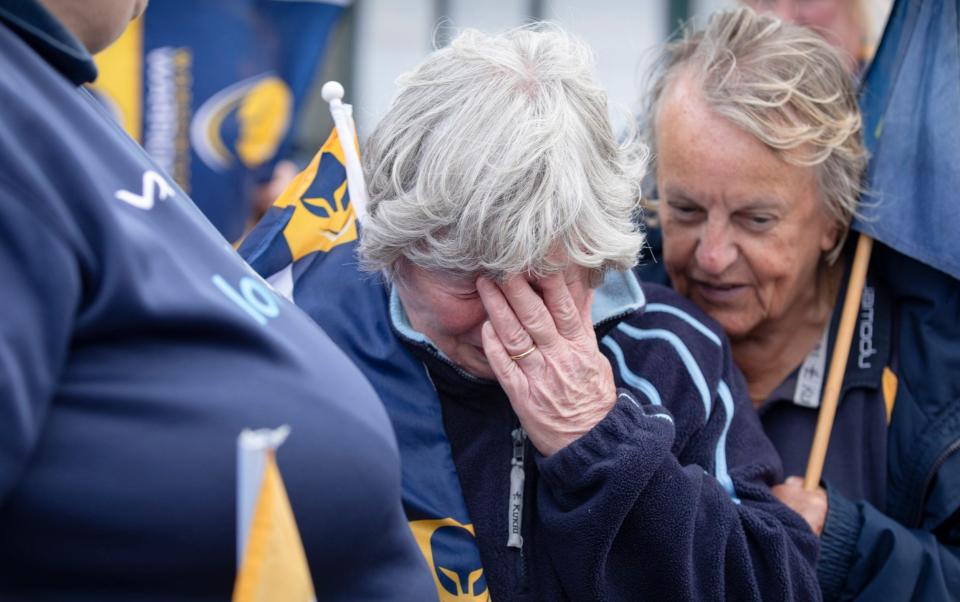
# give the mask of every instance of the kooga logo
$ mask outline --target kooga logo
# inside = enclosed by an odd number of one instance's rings
[[[869,358],[877,353],[877,351],[874,346],[874,338],[875,292],[873,287],[865,285],[862,295],[859,328],[859,347],[858,364],[861,369],[872,368]]]

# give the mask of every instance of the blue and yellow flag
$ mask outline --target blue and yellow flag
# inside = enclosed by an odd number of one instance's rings
[[[871,155],[867,176],[867,201],[853,227],[904,254],[960,279],[960,201],[957,194],[960,189],[960,0],[896,0],[877,53],[865,76],[861,101],[864,117],[865,142]]]
[[[325,144],[304,170],[294,178],[261,221],[245,240],[240,250],[244,257],[259,274],[274,277],[280,272],[297,266],[298,270],[307,264],[300,261],[309,259],[311,265],[321,253],[321,264],[333,251],[338,256],[346,252],[352,255],[357,237],[357,227],[354,206],[350,203],[349,190],[347,183],[344,152],[335,128]]]
[[[478,550],[443,425],[440,402],[421,362],[398,340],[390,324],[387,290],[379,276],[359,272],[355,246],[361,233],[347,180],[348,160],[336,130],[308,167],[298,176],[240,246],[240,253],[257,271],[308,313],[363,372],[382,399],[397,435],[402,465],[403,505],[414,536],[433,573],[441,602],[490,600]]]
[[[330,33],[342,14],[346,0],[197,0],[187,3],[176,0],[152,0],[143,16],[132,24],[117,43],[96,57],[100,73],[94,88],[125,128],[178,183],[229,241],[238,239],[251,212],[254,186],[269,179],[277,159],[282,157],[289,142],[291,127],[325,51]]]

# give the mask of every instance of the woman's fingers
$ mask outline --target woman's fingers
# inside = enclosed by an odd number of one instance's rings
[[[537,280],[540,293],[522,276],[512,277],[502,284],[498,284],[486,278],[477,279],[477,288],[495,330],[510,356],[520,355],[536,346],[548,349],[556,346],[562,338],[571,341],[594,340],[590,311],[591,305],[589,301],[579,309],[561,272]],[[592,297],[592,290],[588,294]]]
[[[598,351],[590,320],[590,292],[587,297],[585,307],[579,307],[561,274],[539,280],[535,286],[540,288],[539,292],[523,277],[512,278],[500,285],[486,278],[478,278],[476,286],[489,319],[482,327],[483,347],[492,371],[506,392],[513,408],[537,449],[546,456],[554,453],[591,429],[607,414],[616,400],[616,391],[609,363]]]
[[[595,290],[591,289],[587,294],[587,299],[585,304],[581,311],[581,323],[583,326],[588,341],[593,347],[597,347],[598,343],[594,326],[592,312],[592,308]]]
[[[803,489],[803,479],[797,476],[791,476],[783,484],[774,486],[771,491],[779,500],[803,517],[816,535],[821,535],[829,507],[828,498],[825,490],[821,486],[811,493]]]
[[[483,324],[482,331],[482,340],[485,355],[497,379],[511,398],[525,388],[526,379],[517,362],[510,358],[511,355],[500,340],[492,324],[488,321]]]
[[[547,308],[542,297],[527,280],[524,276],[513,276],[502,283],[499,287],[505,299],[523,328],[527,331],[537,345],[541,347],[550,347],[556,344],[558,339],[558,334],[553,317]]]
[[[547,346],[556,339],[556,331],[553,327],[551,319],[542,301],[525,280],[521,279],[530,295],[514,282],[509,292],[506,283],[501,286],[486,278],[478,278],[476,286],[488,317],[498,337],[510,356],[517,356],[525,353],[535,346]],[[550,321],[549,328],[543,325],[543,321]],[[513,303],[509,300],[510,295],[514,297]]]
[[[583,315],[573,299],[563,273],[556,273],[540,279],[538,283],[543,293],[543,301],[559,334],[569,340],[578,340],[586,334]],[[591,303],[587,303],[584,307],[585,311],[589,312]],[[586,324],[590,324],[589,313],[587,313]]]

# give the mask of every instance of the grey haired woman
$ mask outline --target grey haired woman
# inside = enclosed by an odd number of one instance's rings
[[[777,457],[761,431],[722,334],[695,307],[664,287],[640,285],[631,270],[644,239],[634,221],[645,150],[632,141],[617,145],[608,120],[606,94],[591,80],[592,56],[585,44],[554,27],[525,28],[494,36],[468,30],[401,79],[399,96],[365,145],[364,162],[371,199],[361,241],[361,258],[369,271],[386,273],[392,331],[426,368],[436,388],[458,476],[473,525],[489,592],[495,600],[698,599],[814,599],[819,594],[810,565],[816,550],[806,525],[772,496],[769,486],[781,478]],[[525,473],[524,486],[511,488],[511,461]],[[519,425],[529,438],[517,457],[513,435]],[[519,517],[506,512],[512,499],[524,500]]]

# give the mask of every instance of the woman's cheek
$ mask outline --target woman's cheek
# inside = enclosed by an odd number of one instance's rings
[[[437,316],[440,327],[447,333],[454,336],[466,334],[474,330],[478,331],[486,317],[486,312],[480,300],[474,301],[457,300],[456,302],[445,303]]]

